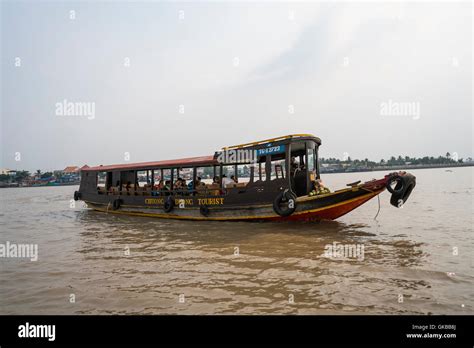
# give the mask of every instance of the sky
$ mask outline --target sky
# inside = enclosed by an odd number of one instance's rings
[[[386,159],[392,156],[436,156],[455,152],[460,158],[473,157],[472,62],[473,5],[469,2],[360,2],[144,2],[2,1],[1,6],[1,113],[0,168],[35,170],[61,169],[69,165],[93,165],[148,161],[207,155],[226,146],[295,133],[310,133],[322,138],[320,157]]]

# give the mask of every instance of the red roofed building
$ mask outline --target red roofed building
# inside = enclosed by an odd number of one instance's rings
[[[67,174],[71,174],[78,173],[79,169],[79,167],[75,166],[70,166],[66,167],[63,171],[63,173]]]

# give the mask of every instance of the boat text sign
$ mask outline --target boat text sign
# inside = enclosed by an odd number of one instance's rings
[[[257,156],[261,156],[268,155],[277,154],[285,152],[285,145],[279,145],[275,146],[271,146],[259,149],[257,149]]]

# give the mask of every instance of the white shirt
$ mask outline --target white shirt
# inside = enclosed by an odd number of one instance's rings
[[[228,185],[231,184],[235,183],[232,179],[225,177],[222,180],[222,184],[224,188]]]

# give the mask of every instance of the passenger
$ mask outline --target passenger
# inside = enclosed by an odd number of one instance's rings
[[[233,181],[233,182],[237,184],[238,182],[238,178],[234,175],[232,175],[231,178]]]
[[[195,182],[194,184],[192,180],[188,183],[187,188],[189,191],[195,190],[194,189],[195,185],[196,187]],[[196,181],[197,183],[197,178]]]
[[[195,186],[196,188],[205,187],[205,185],[202,181],[201,177],[198,176],[196,179]]]
[[[213,183],[211,184],[215,184],[219,185],[220,184],[220,180],[219,176],[214,176],[213,179]]]
[[[186,184],[186,180],[181,178],[181,183],[180,187],[181,185],[181,190],[183,191],[187,191],[188,188]]]
[[[167,195],[171,195],[170,194],[168,191],[172,190],[171,189],[171,180],[166,180],[164,185],[162,189],[162,191],[167,191],[163,194]]]
[[[165,185],[164,186],[164,181],[162,178],[157,185],[155,185],[156,190],[161,190],[163,189]]]
[[[225,188],[226,186],[230,184],[234,184],[234,181],[231,179],[226,177],[228,176],[224,175],[223,174],[222,183],[222,187]]]
[[[296,163],[296,159],[293,155],[291,158],[290,165],[291,172],[293,173],[297,170],[299,166],[297,162]]]
[[[177,190],[181,190],[183,188],[182,185],[182,178],[178,178],[175,183],[174,185],[174,189]]]

